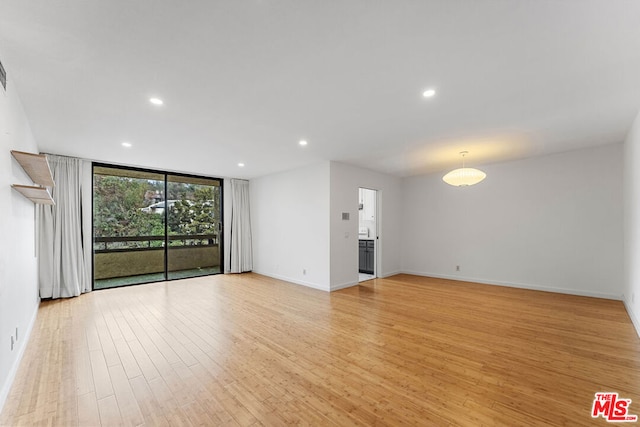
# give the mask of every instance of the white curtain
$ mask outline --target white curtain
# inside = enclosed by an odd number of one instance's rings
[[[52,195],[56,205],[39,205],[39,236],[38,243],[39,285],[41,298],[51,298],[72,297],[91,290],[91,260],[86,254],[83,242],[82,199],[82,189],[84,166],[84,161],[79,159],[52,155],[47,155],[55,183]]]
[[[249,182],[244,180],[233,179],[230,181],[231,199],[231,216],[230,249],[230,273],[237,273],[252,271],[252,257],[251,234],[249,195]]]

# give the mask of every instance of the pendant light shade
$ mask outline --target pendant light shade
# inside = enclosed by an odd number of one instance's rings
[[[460,153],[463,158],[463,167],[458,169],[453,170],[448,173],[443,177],[443,181],[453,186],[468,186],[476,184],[480,182],[486,178],[486,174],[482,171],[474,168],[466,168],[464,165],[464,156],[469,153],[466,150]]]

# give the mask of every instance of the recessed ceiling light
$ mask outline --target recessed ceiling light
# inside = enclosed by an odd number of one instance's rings
[[[436,91],[433,89],[428,89],[424,91],[422,95],[427,98],[432,97],[435,95]]]
[[[128,142],[123,142],[120,144],[124,147],[128,148],[132,147],[132,144]]]
[[[308,145],[308,142],[305,140],[300,140],[299,143],[300,146],[304,146]]]
[[[241,162],[239,163],[238,164],[239,167],[244,167],[245,165],[245,164]]]
[[[158,98],[157,98],[154,97],[149,99],[149,102],[155,105],[163,105],[163,100]]]

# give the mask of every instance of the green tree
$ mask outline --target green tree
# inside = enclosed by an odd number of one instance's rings
[[[176,201],[169,211],[168,222],[168,226],[170,234],[179,235],[192,235],[215,234],[218,228],[219,218],[215,218],[215,213],[219,207],[219,187],[200,185],[194,185],[190,194],[185,192],[185,198]]]
[[[216,235],[221,220],[214,214],[220,210],[220,188],[216,186],[191,183],[169,182],[168,192],[170,196],[166,203],[166,208],[150,212],[142,209],[158,201],[149,195],[162,194],[164,190],[164,181],[96,174],[94,178],[94,235],[98,237],[153,236],[161,236],[165,234],[164,219],[167,214],[167,230],[169,235]],[[120,247],[134,247],[139,243],[131,242],[126,244],[122,243]],[[175,240],[172,244],[184,244],[187,238],[180,242]],[[152,242],[152,245],[161,245],[161,242]],[[149,243],[140,241],[141,246]]]
[[[154,182],[143,179],[103,175],[94,175],[94,235],[100,237],[117,237],[141,235],[164,235],[164,223],[162,215],[148,215],[140,210],[150,203],[144,199],[145,193],[149,190],[156,190]]]

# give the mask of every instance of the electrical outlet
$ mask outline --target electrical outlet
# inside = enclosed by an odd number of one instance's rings
[[[456,265],[456,271],[460,271],[460,266],[458,265]]]
[[[306,275],[307,270],[305,269],[304,268],[302,272],[304,276],[305,275]]]

